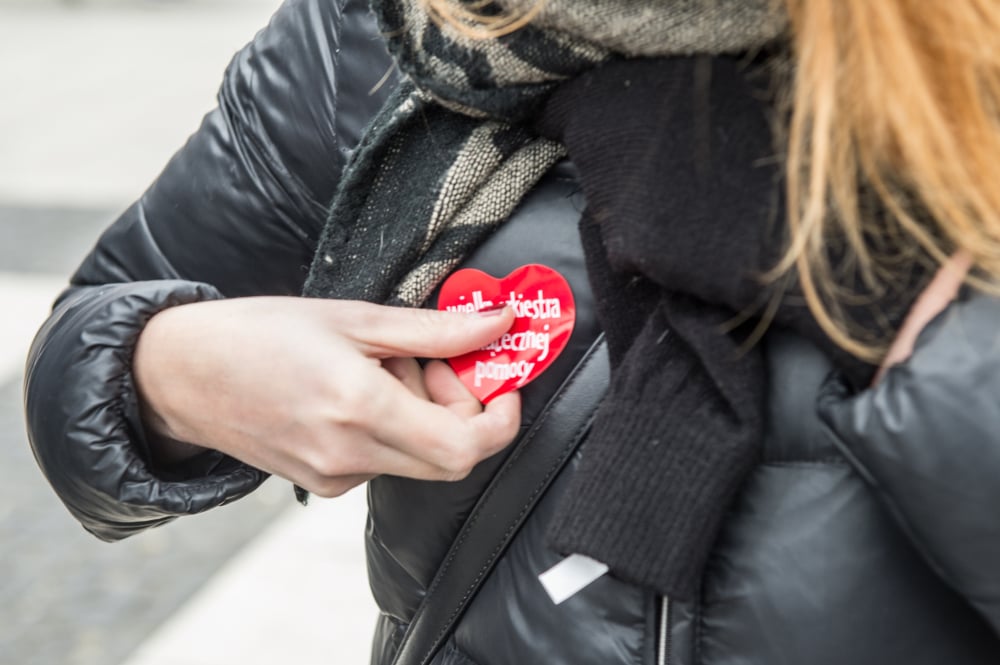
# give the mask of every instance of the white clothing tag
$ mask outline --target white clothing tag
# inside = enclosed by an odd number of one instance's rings
[[[607,565],[584,555],[578,554],[572,554],[539,575],[539,579],[554,604],[560,604],[580,591],[604,575],[609,569]]]

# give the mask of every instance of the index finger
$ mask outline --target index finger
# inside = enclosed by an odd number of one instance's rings
[[[509,307],[478,313],[462,313],[414,308],[392,307],[359,302],[342,305],[342,313],[349,318],[349,325],[341,325],[341,334],[352,340],[363,353],[372,357],[409,357],[446,358],[460,355],[486,345],[506,332],[514,322],[514,313]]]

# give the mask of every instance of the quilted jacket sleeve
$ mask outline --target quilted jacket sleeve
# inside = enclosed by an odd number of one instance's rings
[[[932,567],[979,611],[1000,634],[1000,332],[1000,300],[980,295],[953,305],[933,321],[919,338],[914,355],[908,362],[890,370],[878,387],[853,396],[837,381],[828,382],[820,398],[820,414],[836,443],[870,484]]]
[[[213,298],[265,294],[297,294],[302,286],[324,218],[349,150],[394,84],[388,58],[365,0],[287,0],[266,28],[230,62],[218,96],[218,104],[145,194],[106,231],[80,267],[35,340],[28,359],[25,392],[29,438],[39,464],[57,493],[85,528],[104,540],[115,540],[182,515],[199,512],[243,496],[264,480],[264,473],[216,453],[206,453],[174,469],[151,468],[131,374],[132,350],[146,320],[165,307]]]

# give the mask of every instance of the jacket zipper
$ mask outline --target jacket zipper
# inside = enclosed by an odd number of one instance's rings
[[[670,649],[670,602],[667,596],[661,596],[657,660],[657,665],[669,665]]]

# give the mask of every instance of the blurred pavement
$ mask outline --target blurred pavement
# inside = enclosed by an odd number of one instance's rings
[[[362,547],[364,492],[360,491],[304,509],[293,503],[288,482],[273,480],[241,502],[109,545],[85,533],[60,503],[37,470],[26,442],[21,411],[22,367],[27,346],[55,296],[104,226],[141,193],[214,103],[214,94],[227,60],[267,22],[279,0],[0,0],[0,663],[23,665],[248,665],[283,662],[305,665],[365,663],[375,612],[365,581]]]

